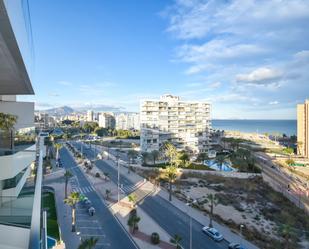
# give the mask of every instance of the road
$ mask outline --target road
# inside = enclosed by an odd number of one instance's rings
[[[190,232],[189,231],[189,216],[164,199],[158,195],[153,196],[151,195],[144,199],[142,203],[139,205],[142,209],[145,212],[155,221],[166,231],[172,236],[176,234],[180,235],[182,239],[181,244],[185,249],[189,249]],[[228,242],[224,240],[220,242],[216,242],[210,238],[202,232],[202,225],[197,221],[193,219],[192,222],[192,242],[192,248],[197,249],[215,249],[228,248]],[[98,168],[102,171],[109,173],[109,177],[113,182],[117,183],[117,172],[116,168],[112,166],[103,160],[96,160],[95,163]],[[123,175],[121,175],[120,184],[124,184],[124,190],[126,193],[126,185],[130,185],[135,184]],[[85,156],[89,159],[93,159],[94,153],[93,147],[90,149],[89,147],[83,151]],[[74,143],[73,144],[76,148],[80,149],[80,144]]]
[[[100,238],[100,249],[104,248],[121,249],[127,248],[130,249],[136,249],[138,248],[132,240],[127,233],[121,226],[95,191],[81,170],[76,164],[73,158],[67,149],[65,147],[60,150],[60,157],[62,161],[64,167],[72,172],[76,176],[73,180],[73,188],[78,189],[87,196],[87,198],[91,201],[93,206],[96,210],[95,217],[99,223],[99,226],[87,225],[82,225],[81,219],[83,218],[83,222],[86,223],[92,218],[87,214],[86,210],[80,209],[77,210],[77,228],[81,233],[81,237],[87,237],[92,236]],[[78,228],[82,227],[82,229]]]

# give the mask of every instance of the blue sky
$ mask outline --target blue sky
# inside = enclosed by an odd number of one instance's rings
[[[78,108],[110,108],[131,111],[138,111],[140,98],[156,98],[165,93],[170,93],[181,96],[186,100],[204,100],[212,103],[212,117],[217,118],[280,119],[295,119],[296,104],[302,102],[309,97],[309,28],[309,1],[293,0],[204,1],[186,0],[173,1],[159,0],[106,1],[98,0],[55,0],[43,1],[29,0],[30,6],[35,54],[32,80],[36,95],[21,97],[25,100],[35,100],[37,110],[66,105]]]

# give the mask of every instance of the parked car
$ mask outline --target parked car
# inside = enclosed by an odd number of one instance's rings
[[[214,228],[211,228],[207,226],[206,226],[202,228],[202,231],[212,238],[214,240],[218,242],[223,240],[223,238],[222,234],[218,233],[220,232]]]
[[[243,246],[238,243],[230,243],[228,247],[230,249],[245,249]]]

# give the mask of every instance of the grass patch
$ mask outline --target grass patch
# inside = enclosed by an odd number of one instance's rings
[[[57,220],[57,215],[55,203],[54,194],[49,192],[45,192],[44,194],[43,192],[43,199],[42,204],[43,208],[47,210],[47,230],[48,236],[50,236],[54,238],[58,241],[60,240],[59,229],[59,228]]]

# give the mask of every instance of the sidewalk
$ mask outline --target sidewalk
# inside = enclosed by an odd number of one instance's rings
[[[71,232],[72,223],[71,218],[71,208],[67,205],[65,205],[63,201],[65,196],[63,175],[65,171],[61,169],[57,171],[44,177],[44,186],[48,186],[54,189],[55,203],[56,201],[57,218],[58,224],[60,228],[61,233],[61,237],[65,244],[67,249],[75,249],[79,246],[80,242],[80,237],[74,233]],[[70,185],[68,185],[68,192],[70,192]]]
[[[205,215],[201,212],[193,208],[189,207],[183,202],[178,200],[174,195],[170,203],[182,211],[190,216],[202,225],[209,225],[209,217]],[[231,231],[229,228],[214,221],[213,220],[213,225],[223,234],[224,238],[230,242],[241,242],[245,248],[250,249],[258,249],[258,247],[253,244],[237,234]],[[133,172],[128,175],[126,167],[120,167],[120,173],[133,182],[136,182],[145,179]],[[162,188],[158,188],[156,192],[153,195],[157,194],[164,199],[168,201],[169,195],[168,191]],[[113,166],[117,164],[110,160],[104,160],[108,163]],[[156,188],[151,182],[147,181],[151,184],[154,189]]]

